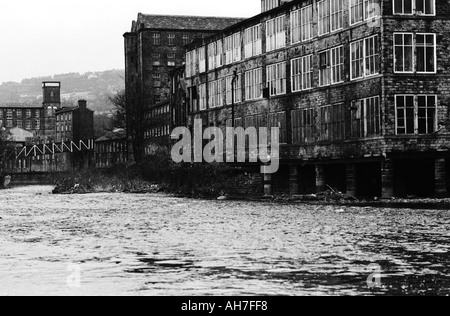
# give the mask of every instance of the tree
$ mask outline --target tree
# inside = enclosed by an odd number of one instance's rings
[[[11,143],[8,142],[10,136],[9,132],[5,129],[4,128],[0,128],[0,178],[5,175],[5,173],[7,170],[8,164],[11,160],[15,158],[14,155],[14,146],[11,146]]]
[[[152,103],[151,95],[148,89],[143,88],[150,85],[133,85],[126,83],[126,89],[118,92],[118,93],[110,98],[110,102],[114,105],[116,110],[115,121],[115,127],[122,127],[126,126],[127,138],[131,138],[133,151],[134,160],[138,165],[142,165],[145,148],[145,133],[149,126],[150,122],[146,117],[150,110]]]

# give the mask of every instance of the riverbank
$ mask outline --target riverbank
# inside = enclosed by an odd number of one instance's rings
[[[287,195],[262,196],[253,194],[237,195],[227,192],[223,185],[215,187],[208,184],[203,185],[199,184],[195,186],[176,186],[169,184],[161,184],[147,180],[141,175],[141,171],[135,168],[129,168],[123,167],[112,170],[93,170],[74,173],[61,174],[56,176],[54,194],[79,194],[102,193],[129,193],[140,194],[164,192],[170,196],[200,200],[215,200],[248,201],[285,204],[326,205],[340,207],[359,207],[392,208],[427,209],[450,210],[450,198],[442,199],[426,198],[360,199],[339,192],[330,188],[326,191],[318,194],[300,195],[291,196]]]

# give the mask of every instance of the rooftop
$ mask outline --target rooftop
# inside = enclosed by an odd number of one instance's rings
[[[96,140],[96,142],[101,142],[117,140],[122,140],[126,138],[126,131],[122,129],[120,129],[110,132],[108,132],[104,135]]]
[[[0,104],[0,108],[3,109],[42,109],[43,107],[42,103],[36,103],[31,104],[25,103],[8,103],[4,104]]]
[[[176,15],[152,15],[139,13],[138,15],[137,22],[133,22],[132,32],[135,32],[142,28],[159,29],[197,30],[203,30],[207,31],[214,30],[219,31],[245,20],[245,18],[227,17],[190,16]]]

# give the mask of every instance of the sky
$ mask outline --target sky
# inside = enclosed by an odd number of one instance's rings
[[[250,17],[260,13],[260,0],[228,0],[224,1],[212,0],[70,0],[16,0],[14,1],[0,1],[0,83],[11,81],[19,82],[23,79],[72,72],[99,71],[124,68],[124,49],[123,34],[131,30],[131,22],[137,18],[138,12],[150,14]]]

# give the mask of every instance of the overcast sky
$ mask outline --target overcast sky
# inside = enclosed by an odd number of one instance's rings
[[[19,81],[25,78],[71,72],[99,71],[124,68],[123,34],[131,29],[131,21],[137,19],[137,13],[185,15],[217,16],[249,17],[260,13],[260,0],[228,0],[224,1],[212,0],[79,0],[20,0],[8,1],[0,1],[0,82]]]

